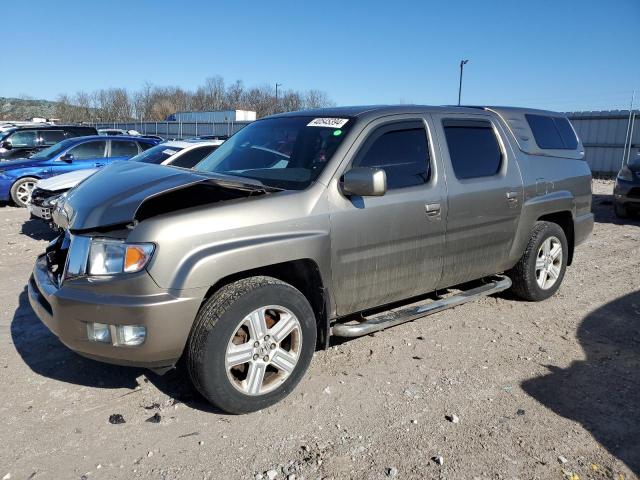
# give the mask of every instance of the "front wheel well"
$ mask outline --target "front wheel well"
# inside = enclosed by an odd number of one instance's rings
[[[205,297],[203,303],[218,290],[226,285],[244,278],[259,276],[273,277],[291,285],[300,291],[308,300],[316,316],[317,332],[317,344],[319,348],[327,348],[329,332],[328,327],[328,291],[324,286],[318,265],[312,259],[300,259],[281,263],[275,264],[235,273],[221,279],[209,288]]]
[[[544,215],[538,218],[538,221],[544,221],[554,223],[560,226],[563,230],[567,239],[569,252],[568,253],[567,265],[571,265],[572,263],[574,252],[574,225],[572,213],[569,211],[562,211]]]

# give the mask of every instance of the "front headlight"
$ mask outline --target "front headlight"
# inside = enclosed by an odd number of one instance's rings
[[[121,240],[105,238],[93,238],[90,246],[87,265],[87,275],[109,275],[121,273],[133,273],[141,271],[147,264],[151,258],[154,250],[154,245],[150,243],[144,243],[128,244]]]
[[[626,165],[621,168],[621,169],[618,174],[618,179],[626,181],[632,181],[634,180],[633,176],[633,172]]]

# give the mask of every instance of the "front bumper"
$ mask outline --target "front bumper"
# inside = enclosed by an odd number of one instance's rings
[[[43,254],[37,260],[28,287],[30,304],[38,317],[68,348],[84,356],[109,363],[158,369],[173,366],[182,354],[192,325],[205,293],[199,289],[185,296],[183,291],[167,291],[156,286],[145,271],[136,275],[134,288],[113,288],[112,284],[121,280],[83,278],[67,281],[59,288],[47,266],[46,258]],[[144,343],[138,346],[120,346],[90,341],[87,335],[87,322],[96,322],[111,325],[145,325],[147,334]]]
[[[620,204],[633,205],[631,206],[640,207],[640,176],[638,180],[628,181],[617,179],[616,180],[614,188],[614,197],[616,202]]]

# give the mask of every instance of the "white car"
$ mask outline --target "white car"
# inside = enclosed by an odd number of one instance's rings
[[[185,140],[183,141],[170,141],[159,144],[127,160],[164,165],[170,165],[190,169],[220,146],[224,140],[211,140],[205,141],[197,140]],[[65,192],[69,190],[99,170],[93,169],[78,170],[38,181],[32,191],[27,203],[28,209],[32,217],[37,217],[49,221],[51,217],[51,209],[58,198]]]

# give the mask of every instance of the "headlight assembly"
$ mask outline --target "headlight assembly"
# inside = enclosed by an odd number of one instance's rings
[[[633,172],[626,165],[621,168],[621,169],[618,174],[618,179],[626,181],[632,181],[634,180],[633,176]]]
[[[144,268],[152,256],[154,249],[154,245],[149,243],[141,244],[128,244],[123,241],[104,238],[93,238],[91,244],[88,261],[87,270],[88,275],[109,275],[121,273],[133,273],[138,272]]]
[[[153,254],[155,247],[153,243],[127,243],[122,240],[100,237],[95,238],[71,235],[71,239],[65,271],[65,279],[73,277],[88,275],[93,276],[122,274],[139,272],[147,265]]]

